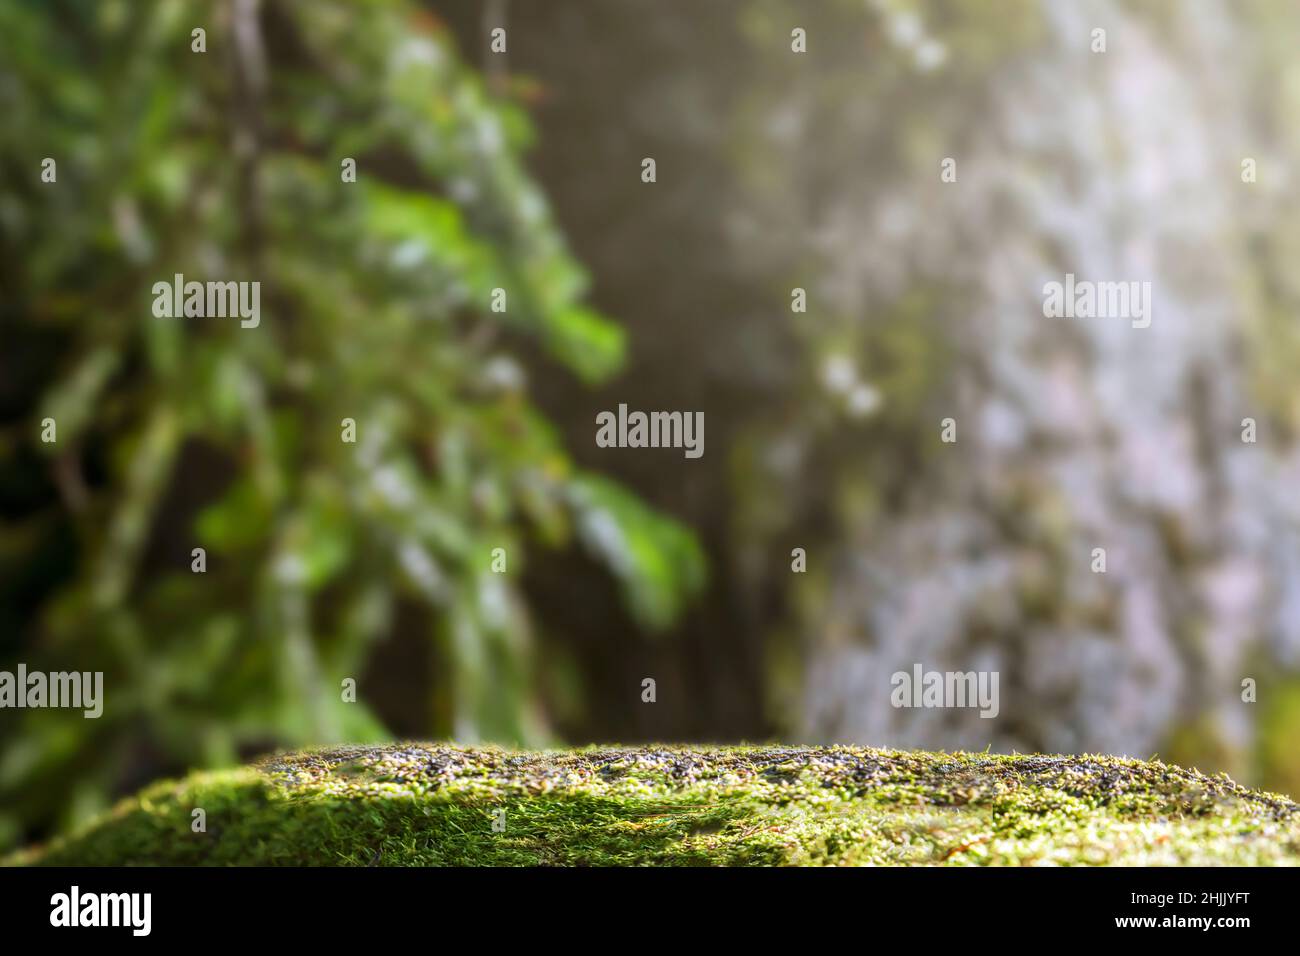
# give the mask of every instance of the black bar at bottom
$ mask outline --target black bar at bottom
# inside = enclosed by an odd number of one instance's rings
[[[918,934],[918,941],[943,936],[1001,946],[998,934],[1053,934],[1040,939],[1089,939],[1104,935],[1200,934],[1219,943],[1257,929],[1285,930],[1294,915],[1295,874],[1281,869],[859,869],[855,870],[671,869],[202,869],[0,869],[0,910],[8,940],[29,934],[89,937],[219,943],[314,939],[372,945],[452,945],[466,927],[485,941],[515,937],[524,945],[585,939],[619,945],[641,938],[674,946],[687,925],[690,939],[769,939],[784,926],[800,936],[871,939],[883,931]],[[71,926],[87,922],[118,922],[117,926]],[[149,894],[145,936],[144,897],[119,894]]]

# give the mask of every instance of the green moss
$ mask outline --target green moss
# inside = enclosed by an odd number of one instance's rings
[[[254,768],[192,776],[151,786],[79,833],[9,859],[10,863],[61,864],[633,865],[918,864],[1300,864],[1300,808],[1285,797],[1247,790],[1224,776],[1211,777],[1162,763],[1107,757],[1015,756],[887,751],[861,748],[691,747],[605,748],[537,753],[432,745],[318,749],[267,759]],[[191,832],[192,810],[205,810],[207,832]]]

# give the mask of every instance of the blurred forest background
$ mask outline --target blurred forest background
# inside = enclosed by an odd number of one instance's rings
[[[0,711],[0,846],[42,837],[154,778],[297,744],[408,737],[521,744],[769,739],[917,747],[1152,754],[1300,796],[1300,279],[1300,59],[1300,8],[1288,0],[725,0],[51,1],[0,4],[0,666],[105,672],[104,717],[54,710]],[[595,447],[595,414],[619,405],[705,412],[705,454]],[[1043,318],[1042,286],[1064,276],[1153,283],[1153,324]],[[1000,671],[1001,714],[892,708],[889,675],[912,668]],[[172,278],[261,281],[262,323],[152,317],[152,284]],[[940,420],[958,419],[958,443],[940,442]],[[1108,573],[1091,573],[1092,548],[1108,549]],[[340,442],[341,419],[357,421],[357,444]],[[356,158],[357,183],[340,182],[342,158]],[[957,183],[939,181],[944,157],[957,159]],[[57,159],[57,184],[40,181],[43,158]],[[1258,443],[1241,442],[1245,417],[1258,420]],[[807,573],[792,572],[791,549],[807,549]],[[641,182],[642,158],[656,158],[657,182]],[[40,441],[43,418],[57,420],[57,443]],[[1258,681],[1258,702],[1242,702],[1242,679]],[[207,572],[192,572],[192,548],[206,548]],[[807,31],[807,53],[791,52],[793,28]],[[657,680],[657,702],[641,702],[644,677]],[[493,28],[506,28],[506,52],[490,51]]]

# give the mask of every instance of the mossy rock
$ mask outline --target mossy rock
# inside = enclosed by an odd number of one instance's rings
[[[244,770],[199,773],[151,786],[78,833],[9,859],[10,863],[64,864],[439,865],[1127,864],[1300,864],[1300,808],[1286,797],[1248,790],[1222,775],[1213,777],[1167,764],[1101,756],[1047,756],[912,752],[846,747],[642,747],[530,752],[410,744],[379,747],[337,747],[276,756]],[[196,808],[206,811],[206,832],[191,831]]]

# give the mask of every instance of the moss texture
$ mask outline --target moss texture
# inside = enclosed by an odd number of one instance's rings
[[[1300,862],[1300,808],[1286,797],[1248,790],[1222,775],[1213,777],[1167,764],[1101,756],[1046,756],[911,752],[842,747],[599,747],[569,751],[525,752],[425,744],[319,749],[268,758],[250,769],[203,773],[150,786],[83,830],[7,861],[38,864],[457,865],[696,865],[1295,864]],[[191,831],[196,807],[206,813],[206,832]]]

